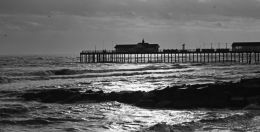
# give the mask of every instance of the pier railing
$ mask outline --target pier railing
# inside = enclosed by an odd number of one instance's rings
[[[176,49],[163,49],[158,51],[149,51],[143,52],[137,51],[129,52],[125,51],[107,50],[83,50],[80,54],[80,62],[83,63],[227,63],[225,62],[234,63],[242,63],[255,64],[259,64],[260,60],[260,52],[254,51],[233,51],[230,49],[188,49],[184,50]]]

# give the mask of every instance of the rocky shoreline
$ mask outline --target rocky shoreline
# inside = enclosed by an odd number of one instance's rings
[[[20,96],[27,101],[38,101],[48,103],[72,103],[84,101],[104,102],[105,101],[117,101],[123,103],[135,105],[140,107],[151,108],[160,108],[183,109],[210,108],[220,108],[239,109],[246,108],[250,109],[254,109],[256,107],[248,107],[253,104],[258,105],[260,104],[260,78],[256,78],[252,79],[242,79],[238,82],[217,82],[213,84],[207,84],[185,85],[169,87],[159,90],[155,90],[147,92],[141,91],[126,91],[106,93],[102,91],[95,91],[89,90],[81,93],[81,89],[49,89],[33,90],[27,91]]]

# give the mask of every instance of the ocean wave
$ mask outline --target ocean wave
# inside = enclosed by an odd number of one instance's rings
[[[220,130],[227,131],[246,131],[248,130],[248,126],[244,124],[250,123],[250,119],[251,121],[255,116],[255,114],[251,112],[252,113],[248,112],[244,113],[232,114],[230,115],[225,117],[221,117],[214,115],[209,115],[209,119],[204,117],[200,120],[188,122],[185,122],[177,124],[170,125],[170,124],[163,123],[159,123],[152,126],[148,128],[145,128],[140,131],[144,132],[158,132],[156,131],[165,132],[173,132],[178,131],[182,132],[205,131],[216,131]],[[234,125],[234,127],[231,126]]]
[[[39,76],[43,76],[58,75],[69,75],[82,74],[86,72],[85,70],[79,70],[65,69],[59,69],[57,70],[53,70],[39,71],[34,72],[30,73],[32,75]]]
[[[152,126],[148,128],[141,130],[141,132],[193,132],[197,129],[201,127],[198,123],[192,122],[188,122],[186,123],[171,125],[164,123],[159,123]]]
[[[19,82],[26,80],[36,81],[41,80],[62,79],[76,79],[85,78],[106,77],[112,77],[125,76],[129,76],[153,74],[165,74],[178,72],[178,70],[173,70],[176,69],[184,69],[180,71],[185,72],[191,72],[195,71],[191,69],[186,71],[185,71],[184,67],[185,68],[189,67],[187,65],[177,64],[169,64],[161,65],[155,64],[153,65],[149,65],[127,68],[129,67],[125,67],[122,69],[115,69],[117,68],[111,69],[96,69],[90,70],[92,69],[86,69],[62,68],[46,70],[42,70],[41,68],[37,69],[27,69],[29,68],[22,69],[18,69],[14,70],[6,69],[5,73],[3,73],[7,76],[0,77],[0,84],[4,84],[8,83]]]
[[[58,70],[50,70],[49,72],[53,73],[55,75],[68,75],[81,74],[85,72],[82,70],[77,70],[65,69],[62,69]]]
[[[23,114],[29,111],[29,108],[21,104],[5,104],[1,106],[0,107],[0,117],[10,117],[15,114]]]
[[[53,75],[55,74],[51,71],[35,71],[37,72],[33,72],[29,73],[29,75],[40,76],[48,76]]]
[[[46,125],[56,123],[60,123],[69,121],[70,122],[77,122],[84,121],[83,119],[79,119],[69,118],[70,117],[66,118],[59,118],[51,117],[43,118],[37,117],[39,118],[27,119],[15,119],[17,120],[13,119],[13,120],[11,119],[7,120],[9,119],[0,120],[0,124],[11,125]]]
[[[9,83],[13,82],[12,81],[12,80],[6,77],[0,77],[0,84]]]
[[[201,123],[225,123],[237,121],[247,120],[251,119],[256,115],[252,113],[246,113],[244,114],[236,114],[222,118],[208,118],[200,120]]]
[[[29,119],[27,120],[0,120],[0,124],[9,125],[41,125],[46,124],[50,124],[52,123],[47,120],[41,119]]]
[[[138,68],[114,69],[106,69],[94,70],[76,69],[65,69],[67,68],[61,69],[52,70],[38,71],[32,72],[28,74],[27,75],[43,76],[56,75],[73,75],[77,74],[92,73],[102,73],[117,72],[134,71],[141,71],[152,70],[156,70],[161,69],[159,70],[175,69],[179,69],[188,68],[188,66],[186,65],[177,64],[173,64],[171,65],[150,65],[143,67]],[[26,75],[27,74],[20,74],[22,75]]]
[[[257,86],[260,86],[260,78],[255,79],[251,79],[243,80],[237,83],[231,82],[222,82],[206,84],[185,85],[169,87],[163,89],[157,90],[153,90],[148,92],[140,91],[125,91],[106,93],[102,91],[95,91],[89,90],[82,93],[82,89],[49,89],[29,91],[20,96],[26,100],[35,100],[43,102],[52,103],[56,102],[59,103],[72,103],[80,101],[95,101],[99,102],[110,101],[117,101],[123,103],[132,104],[140,107],[161,108],[187,109],[202,108],[220,108],[241,109],[247,106],[252,103],[260,103],[260,95],[259,90]],[[254,83],[253,85],[250,83]]]
[[[205,131],[230,131],[246,131],[248,130],[248,126],[244,124],[246,124],[249,123],[251,119],[252,119],[256,116],[254,114],[250,113],[247,113],[243,114],[235,114],[224,118],[220,118],[213,116],[211,118],[205,119],[206,118],[197,121],[185,122],[178,124],[171,125],[169,124],[163,123],[159,123],[152,126],[148,128],[141,130],[143,132],[158,132],[156,131],[165,132],[176,132],[174,131],[182,132]],[[235,124],[237,124],[233,127],[231,126]]]
[[[244,107],[245,110],[260,110],[260,105],[258,104],[254,104],[256,103],[252,104],[247,105],[249,106]]]
[[[163,74],[176,73],[180,71],[168,71],[170,70],[164,71],[148,71],[150,70],[145,71],[127,72],[112,72],[104,74],[100,74],[100,73],[95,74],[93,71],[87,73],[93,73],[91,74],[85,74],[84,75],[85,71],[78,71],[70,70],[63,72],[63,70],[62,69],[61,73],[56,73],[56,71],[42,71],[33,73],[31,74],[36,76],[34,76],[18,77],[12,79],[11,82],[15,81],[30,80],[34,81],[35,80],[41,80],[60,79],[75,79],[88,78],[107,77],[111,77],[128,76],[132,76],[145,75],[154,74],[152,75],[159,74]],[[191,69],[182,72],[191,72],[195,71],[192,69]],[[157,77],[160,78],[162,77]],[[176,77],[178,77],[177,75]]]
[[[0,65],[4,67],[31,67],[48,66],[54,66],[52,65],[59,66],[69,65],[72,63],[76,63],[77,61],[75,57],[71,57],[57,56],[42,56],[36,55],[30,56],[32,55],[27,56],[27,55],[25,56],[0,56]]]

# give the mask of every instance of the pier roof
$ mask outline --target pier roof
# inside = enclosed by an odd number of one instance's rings
[[[234,46],[260,46],[260,42],[233,42],[232,44],[232,48]]]
[[[148,48],[159,48],[159,44],[151,44],[144,41],[144,40],[143,38],[142,42],[135,44],[119,44],[114,47],[117,48],[134,48],[138,46],[142,46],[142,47],[146,48],[150,47]]]
[[[118,44],[120,45],[116,45],[115,48],[121,47],[128,48],[132,48],[136,46],[136,44]]]

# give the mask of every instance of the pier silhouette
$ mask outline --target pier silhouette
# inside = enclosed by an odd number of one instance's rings
[[[214,48],[206,49],[199,49],[201,48],[193,49],[185,49],[185,44],[182,45],[182,49],[167,49],[159,50],[159,44],[150,44],[144,41],[143,38],[142,42],[136,44],[120,45],[115,45],[115,50],[84,50],[80,52],[80,62],[83,63],[240,63],[255,64],[259,64],[260,60],[260,42],[234,42],[232,45],[232,49],[227,48],[222,48],[212,49]]]
[[[200,49],[188,50],[168,49],[164,49],[166,50],[161,50],[157,52],[120,52],[113,50],[88,51],[82,51],[80,54],[80,62],[83,63],[224,63],[228,62],[233,63],[242,63],[255,64],[259,64],[260,58],[260,52],[254,51],[255,52],[247,51],[233,51],[229,49]]]

